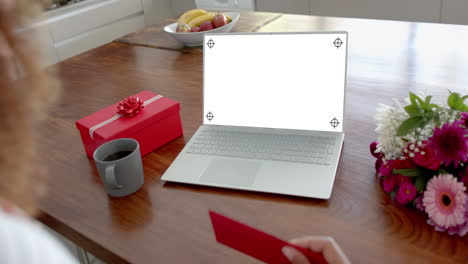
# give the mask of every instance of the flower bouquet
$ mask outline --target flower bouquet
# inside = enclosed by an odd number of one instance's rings
[[[377,124],[378,142],[371,143],[370,148],[371,153],[376,159],[375,167],[379,181],[384,191],[390,195],[398,204],[412,206],[426,213],[428,217],[427,223],[434,226],[435,230],[454,235],[465,236],[468,232],[468,196],[467,192],[468,180],[468,106],[464,102],[468,97],[455,93],[450,93],[445,107],[431,102],[431,95],[423,98],[411,93],[404,105],[395,99],[392,106],[382,105],[378,108],[376,118]]]

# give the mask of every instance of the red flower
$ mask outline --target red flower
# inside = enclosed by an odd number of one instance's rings
[[[379,169],[379,173],[381,177],[386,177],[391,175],[392,173],[393,165],[392,165],[394,161],[392,160],[386,163],[381,165]]]
[[[442,127],[434,129],[434,134],[429,140],[429,147],[433,149],[437,158],[447,166],[452,164],[457,168],[460,162],[466,162],[468,159],[468,141],[466,136],[468,135],[468,131],[461,126],[461,122],[457,121],[452,123],[445,123]]]
[[[463,112],[462,111],[460,120],[463,125],[467,128],[468,128],[468,112]]]
[[[375,163],[375,168],[376,172],[380,172],[379,171],[383,163],[382,159],[377,159]]]
[[[377,148],[378,143],[374,141],[374,142],[371,143],[369,147],[370,149],[371,155],[378,159],[382,158],[383,156],[383,154],[381,153],[377,153],[375,152]]]
[[[410,182],[412,181],[412,177],[406,176],[399,174],[396,175],[396,180],[397,184],[401,184],[405,182]]]
[[[395,160],[393,164],[393,169],[407,169],[416,168],[416,166],[411,159],[405,158],[407,159],[401,160]]]
[[[126,98],[120,102],[119,101],[118,109],[117,113],[124,116],[132,116],[137,114],[141,111],[140,110],[144,108],[143,103],[139,97],[131,96],[127,98]]]
[[[398,190],[396,194],[396,201],[400,204],[404,205],[412,201],[413,201],[416,196],[417,192],[416,187],[410,182],[405,182],[400,185]]]
[[[434,170],[438,170],[440,166],[440,161],[435,154],[432,148],[431,148],[426,145],[422,150],[416,153],[415,152],[415,156],[412,160],[418,165],[427,169]]]
[[[381,153],[376,153],[376,151],[378,143],[376,142],[372,142],[369,147],[370,149],[370,153],[377,159],[375,163],[375,169],[378,174],[380,171],[380,169],[383,164],[383,160],[382,160],[384,155]]]
[[[384,191],[388,193],[392,192],[395,188],[397,183],[396,181],[396,177],[392,175],[387,177],[383,180],[383,187]]]

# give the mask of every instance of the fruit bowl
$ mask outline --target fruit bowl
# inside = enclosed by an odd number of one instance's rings
[[[173,23],[168,25],[164,27],[164,31],[172,37],[186,46],[198,46],[203,44],[203,37],[204,33],[222,33],[229,32],[236,23],[240,16],[239,12],[223,12],[227,15],[233,20],[231,22],[225,25],[211,30],[196,32],[176,32],[177,28],[177,23]]]

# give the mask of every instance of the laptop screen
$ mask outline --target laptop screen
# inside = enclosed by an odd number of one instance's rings
[[[346,77],[347,32],[319,32],[315,33],[219,34],[204,34],[204,124],[255,127],[343,132],[344,97]]]

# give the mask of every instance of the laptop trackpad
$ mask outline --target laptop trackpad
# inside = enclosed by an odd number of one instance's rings
[[[248,186],[253,185],[256,175],[261,165],[261,162],[242,160],[230,159],[214,158],[210,163],[207,168],[201,176],[199,181],[202,182],[223,185]]]

